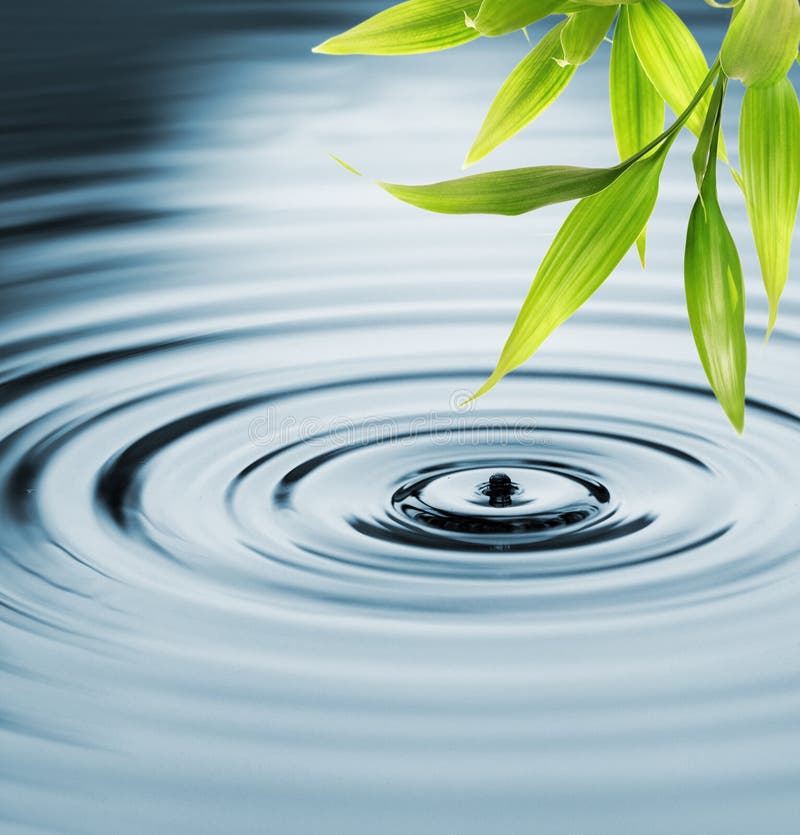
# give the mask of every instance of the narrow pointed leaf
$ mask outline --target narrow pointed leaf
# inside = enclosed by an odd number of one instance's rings
[[[611,113],[617,147],[621,159],[627,159],[661,133],[664,125],[665,111],[664,101],[643,69],[633,46],[630,34],[627,9],[622,6],[613,39],[609,72]],[[637,248],[643,267],[645,262],[646,230],[637,238]]]
[[[709,106],[703,128],[700,134],[696,148],[692,156],[692,162],[699,192],[702,190],[702,184],[711,163],[711,153],[714,137],[714,131],[719,125],[718,115],[720,111],[725,90],[725,80],[719,80],[713,92],[711,102]]]
[[[473,397],[478,397],[494,386],[501,378],[528,359],[554,330],[575,312],[601,285],[631,247],[646,224],[657,199],[659,177],[670,143],[666,142],[655,152],[630,166],[606,189],[579,202],[568,216],[546,253],[493,373]]]
[[[386,191],[402,201],[429,211],[451,214],[479,213],[518,215],[550,204],[577,199],[593,194],[610,185],[624,170],[621,166],[613,168],[586,168],[567,166],[540,166],[485,173],[427,185],[414,186],[385,183],[377,183]]]
[[[545,205],[591,195],[607,187],[629,168],[649,154],[665,152],[711,83],[718,70],[717,64],[704,80],[690,105],[672,125],[616,166],[608,168],[585,168],[569,166],[540,166],[485,173],[426,185],[407,185],[378,182],[378,185],[397,198],[426,210],[443,213],[484,213],[516,215]]]
[[[749,87],[766,86],[784,78],[796,58],[800,36],[800,8],[796,0],[745,0],[732,21],[723,43],[720,54],[722,68],[728,76],[739,80]]]
[[[602,42],[609,29],[617,11],[617,6],[601,6],[572,14],[569,18],[561,33],[561,40],[563,51],[563,62],[577,66],[586,62],[591,57]]]
[[[360,177],[363,176],[361,172],[351,165],[339,157],[329,152],[329,156],[338,164],[343,168],[353,174]]]
[[[797,159],[800,148],[800,114],[797,97],[790,81],[784,78],[772,86],[761,88],[750,87],[745,93],[740,120],[739,141],[742,176],[749,217],[770,306],[769,331],[774,327],[779,301],[788,276],[790,252],[800,192],[800,166]]]
[[[633,46],[628,23],[628,10],[623,7],[615,31],[611,52],[610,71],[610,98],[612,119],[617,147],[621,159],[626,159],[644,146],[662,132],[664,125],[665,107],[663,97],[659,94],[642,67]]]
[[[481,3],[461,0],[408,0],[383,11],[341,34],[330,39],[314,48],[314,52],[339,55],[350,54],[392,55],[423,53],[437,51],[460,45],[478,37],[478,32],[465,24],[465,14],[471,16],[477,13]]]
[[[629,24],[631,37],[638,57],[645,71],[658,92],[676,114],[683,111],[708,72],[708,65],[701,49],[694,37],[678,15],[660,0],[644,0],[629,7]],[[700,105],[696,107],[687,122],[687,127],[697,136],[701,132],[711,96],[709,89]],[[720,157],[726,159],[724,149],[720,149]]]
[[[711,387],[729,419],[739,433],[743,430],[745,397],[746,349],[744,326],[744,296],[741,266],[734,242],[726,225],[715,195],[704,193],[702,202],[698,197],[691,214],[687,234],[685,261],[685,281],[688,313],[697,349]]]
[[[555,61],[562,58],[561,34],[566,22],[562,22],[553,28],[517,66],[502,85],[492,104],[476,139],[468,154],[465,165],[470,165],[481,159],[532,121],[554,102],[570,81],[575,70],[573,66],[562,67]]]
[[[506,34],[518,30],[562,9],[571,5],[567,0],[483,0],[478,13],[473,22],[477,30],[483,35],[492,37]]]
[[[714,99],[719,102],[710,149],[699,195],[691,212],[687,232],[684,265],[685,288],[690,324],[699,355],[711,387],[732,424],[739,433],[743,431],[745,404],[746,344],[744,325],[744,292],[742,270],[736,246],[725,222],[718,200],[716,184],[717,141],[722,95]]]

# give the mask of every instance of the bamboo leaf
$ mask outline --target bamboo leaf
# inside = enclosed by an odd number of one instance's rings
[[[717,108],[711,133],[712,138],[700,192],[692,210],[688,224],[684,263],[685,290],[691,328],[699,355],[711,387],[729,419],[739,434],[743,431],[745,403],[746,345],[744,325],[744,294],[742,270],[736,246],[725,222],[718,200],[716,184],[716,160],[723,89],[714,101]],[[723,87],[725,81],[720,81],[717,87]]]
[[[594,53],[606,35],[617,12],[617,5],[601,6],[571,14],[561,33],[561,42],[563,50],[563,62],[576,66],[586,62]]]
[[[627,159],[661,133],[664,125],[665,109],[664,101],[643,69],[633,46],[630,33],[627,9],[623,6],[616,26],[612,45],[609,75],[611,113],[617,147],[621,159]],[[641,263],[645,264],[646,230],[643,230],[636,243]]]
[[[457,46],[477,38],[479,33],[465,24],[465,15],[471,16],[477,13],[481,3],[470,0],[408,0],[383,11],[341,34],[329,39],[314,48],[314,52],[339,55],[352,54],[388,55],[414,54],[437,51]]]
[[[353,174],[360,177],[363,176],[361,172],[345,161],[339,157],[329,152],[328,156],[332,159],[343,168]]]
[[[720,59],[723,70],[728,76],[739,80],[749,87],[770,85],[784,77],[796,58],[800,39],[800,8],[796,0],[744,0],[732,21],[721,48]]]
[[[688,313],[697,349],[711,387],[729,419],[739,434],[743,430],[745,401],[746,347],[744,327],[744,294],[741,267],[735,244],[726,225],[715,194],[704,192],[702,200],[698,197],[691,214],[688,226],[685,259],[685,279]]]
[[[483,213],[517,215],[550,204],[591,195],[608,186],[628,168],[665,143],[671,143],[719,71],[716,64],[701,85],[689,106],[673,124],[621,163],[610,168],[585,168],[566,166],[541,166],[493,172],[425,185],[409,185],[378,182],[378,185],[397,198],[426,210],[443,213]]]
[[[661,96],[675,113],[682,113],[709,70],[701,48],[679,16],[660,0],[643,0],[629,7],[629,23],[631,37],[638,57],[646,73]],[[695,108],[687,122],[687,126],[696,136],[700,134],[711,97],[709,89],[701,104]],[[725,159],[724,146],[720,148],[720,157]]]
[[[664,100],[653,85],[643,68],[633,46],[628,23],[629,11],[622,7],[615,32],[611,51],[610,74],[610,95],[612,119],[620,159],[626,159],[660,134],[663,129],[665,109]]]
[[[566,20],[553,28],[517,66],[502,85],[491,106],[475,141],[467,156],[465,167],[477,162],[532,121],[554,102],[570,81],[575,70],[574,66],[561,67],[555,60],[562,58],[561,33],[565,25]]]
[[[725,84],[722,80],[719,80],[713,92],[711,101],[702,130],[700,134],[696,148],[692,156],[692,162],[698,188],[701,192],[703,182],[711,162],[711,151],[714,137],[713,132],[720,122],[717,117],[722,105],[722,100],[724,96]]]
[[[585,168],[566,166],[539,166],[484,173],[427,185],[412,186],[379,182],[379,186],[400,200],[428,211],[451,214],[479,213],[518,215],[550,204],[577,199],[598,192],[609,185],[623,172],[623,167],[607,168]]]
[[[740,117],[739,143],[743,182],[749,216],[770,307],[768,333],[772,331],[776,319],[780,297],[788,276],[790,252],[800,192],[800,167],[797,156],[800,145],[800,114],[797,97],[790,81],[785,78],[772,86],[760,88],[750,87],[745,94]]]
[[[397,198],[426,210],[443,213],[483,213],[517,215],[545,205],[591,195],[607,187],[630,167],[657,150],[665,153],[719,71],[716,63],[701,85],[687,108],[673,124],[622,162],[610,168],[586,168],[566,166],[540,166],[485,173],[427,185],[404,185],[378,182],[378,185]]]
[[[527,360],[554,330],[575,312],[601,285],[621,260],[645,226],[657,199],[659,177],[671,140],[661,145],[657,151],[631,165],[606,189],[580,201],[571,212],[555,237],[542,262],[493,373],[473,397],[480,396],[490,389],[504,376]]]
[[[570,7],[570,0],[483,0],[478,13],[473,22],[475,27],[481,35],[493,37],[503,35],[523,28],[551,14],[562,11],[564,7]]]

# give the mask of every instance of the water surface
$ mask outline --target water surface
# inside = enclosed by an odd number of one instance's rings
[[[410,60],[311,56],[309,47],[381,5],[372,2],[196,3],[6,4],[0,77],[2,286],[0,468],[0,828],[6,833],[178,833],[791,832],[800,810],[800,670],[799,421],[800,291],[790,283],[770,345],[761,346],[766,312],[743,209],[727,177],[721,194],[747,270],[751,366],[747,434],[738,439],[707,390],[686,322],[681,265],[686,216],[694,198],[688,135],[677,143],[650,229],[647,273],[630,256],[591,302],[531,362],[471,408],[456,407],[488,374],[537,264],[567,208],[555,206],[521,218],[431,216],[400,204],[329,161],[330,150],[376,178],[417,183],[455,175],[497,85],[528,47],[521,36]],[[604,80],[606,45],[541,121],[494,154],[481,169],[548,162],[599,164],[615,159]],[[725,13],[683,3],[710,54],[718,45]],[[736,93],[725,119],[735,131]]]

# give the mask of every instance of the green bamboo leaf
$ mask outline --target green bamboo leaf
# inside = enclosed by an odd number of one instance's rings
[[[690,324],[699,355],[711,387],[729,419],[739,434],[743,430],[745,405],[746,343],[744,325],[744,292],[742,270],[736,246],[725,222],[718,200],[716,184],[716,169],[719,126],[724,85],[722,80],[717,84],[721,91],[714,99],[716,110],[700,193],[693,207],[688,224],[684,263],[685,290]]]
[[[517,66],[502,85],[491,106],[475,141],[466,158],[465,167],[477,162],[532,121],[554,102],[570,81],[575,70],[574,66],[561,67],[555,60],[562,58],[561,35],[566,21],[555,26]]]
[[[343,168],[353,174],[360,177],[363,176],[361,172],[351,165],[339,157],[329,152],[328,155],[332,159]]]
[[[664,101],[644,71],[633,46],[630,33],[627,9],[623,6],[616,26],[612,45],[609,75],[611,112],[617,147],[621,159],[627,159],[660,134],[664,127],[665,108]],[[645,229],[635,243],[643,266],[645,262],[646,233]]]
[[[718,64],[713,69],[704,80],[687,108],[672,125],[618,165],[608,168],[585,168],[566,166],[540,166],[485,173],[427,185],[404,185],[378,182],[378,185],[399,199],[424,209],[442,213],[483,213],[516,215],[553,203],[589,196],[607,187],[630,167],[658,148],[665,152],[718,73]],[[346,163],[342,163],[350,170],[355,170]]]
[[[571,212],[555,237],[542,262],[493,373],[473,397],[480,396],[490,389],[504,376],[527,360],[554,330],[567,319],[597,290],[632,246],[646,224],[657,199],[659,178],[671,139],[651,154],[631,165],[606,189],[581,200]]]
[[[721,48],[720,59],[723,70],[728,76],[739,80],[749,87],[766,86],[774,83],[784,77],[796,58],[800,39],[800,8],[796,0],[744,0],[732,21]]]
[[[617,5],[610,6],[600,6],[575,13],[570,15],[561,33],[561,41],[563,52],[563,58],[559,63],[570,64],[576,66],[586,62],[594,53],[606,35],[617,12]]]
[[[567,166],[539,166],[484,173],[427,185],[404,185],[379,182],[378,185],[400,200],[428,211],[450,214],[483,213],[507,215],[518,215],[550,204],[577,199],[593,194],[610,185],[625,169],[621,166],[610,168],[586,168]]]
[[[718,71],[718,64],[714,65],[687,108],[671,126],[647,142],[616,166],[608,168],[586,168],[567,166],[540,166],[485,173],[426,185],[409,185],[378,182],[379,186],[400,200],[430,211],[453,214],[482,213],[516,215],[547,205],[591,195],[607,187],[630,167],[660,146],[669,146],[703,96]]]
[[[797,156],[800,145],[800,111],[796,94],[790,80],[784,78],[772,86],[760,88],[750,87],[745,94],[740,117],[739,143],[743,182],[749,217],[770,306],[768,333],[772,331],[777,314],[779,301],[788,276],[790,252],[800,192],[800,167]]]
[[[471,16],[477,13],[481,3],[470,0],[408,0],[383,11],[341,34],[329,39],[314,48],[313,52],[339,55],[352,54],[395,55],[431,52],[454,47],[477,38],[479,33],[465,24],[465,15]]]
[[[680,17],[660,0],[644,0],[629,7],[629,22],[631,38],[641,64],[657,91],[675,113],[681,113],[692,98],[708,71],[708,65],[699,45]],[[694,110],[687,122],[687,127],[698,137],[702,129],[712,92],[708,90],[704,99]],[[725,160],[724,147],[720,147],[720,157]]]
[[[695,150],[692,156],[692,162],[697,184],[698,191],[702,191],[702,185],[710,163],[710,156],[714,138],[713,131],[719,125],[718,115],[721,109],[725,88],[725,81],[719,81],[714,89],[703,127]]]
[[[473,21],[473,25],[481,35],[493,37],[503,35],[523,28],[551,14],[559,12],[571,5],[569,0],[483,0],[477,15]]]

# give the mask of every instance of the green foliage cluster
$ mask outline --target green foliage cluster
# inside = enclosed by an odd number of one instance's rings
[[[661,0],[407,0],[322,43],[314,51],[332,54],[400,55],[436,51],[464,44],[477,38],[506,35],[555,14],[560,18],[503,82],[468,153],[465,166],[476,163],[539,116],[562,93],[580,65],[589,59],[614,27],[609,66],[611,116],[621,163],[606,169],[547,165],[492,172],[426,185],[378,184],[400,200],[433,212],[517,215],[556,202],[577,200],[542,261],[492,375],[474,395],[479,397],[531,356],[547,337],[588,299],[635,244],[644,267],[647,223],[657,200],[660,173],[677,134],[685,125],[698,139],[692,159],[699,192],[688,222],[684,263],[685,293],[692,332],[709,384],[738,432],[744,426],[746,353],[743,276],[736,246],[724,219],[717,195],[717,161],[728,162],[720,125],[728,80],[745,84],[738,135],[741,172],[730,170],[744,195],[770,309],[768,333],[772,331],[789,269],[789,257],[800,192],[800,107],[787,73],[798,55],[800,11],[797,0],[735,0],[726,4],[705,0],[710,5],[730,11],[730,21],[718,56],[709,69],[701,48],[681,18]],[[665,130],[665,106],[676,116]]]

